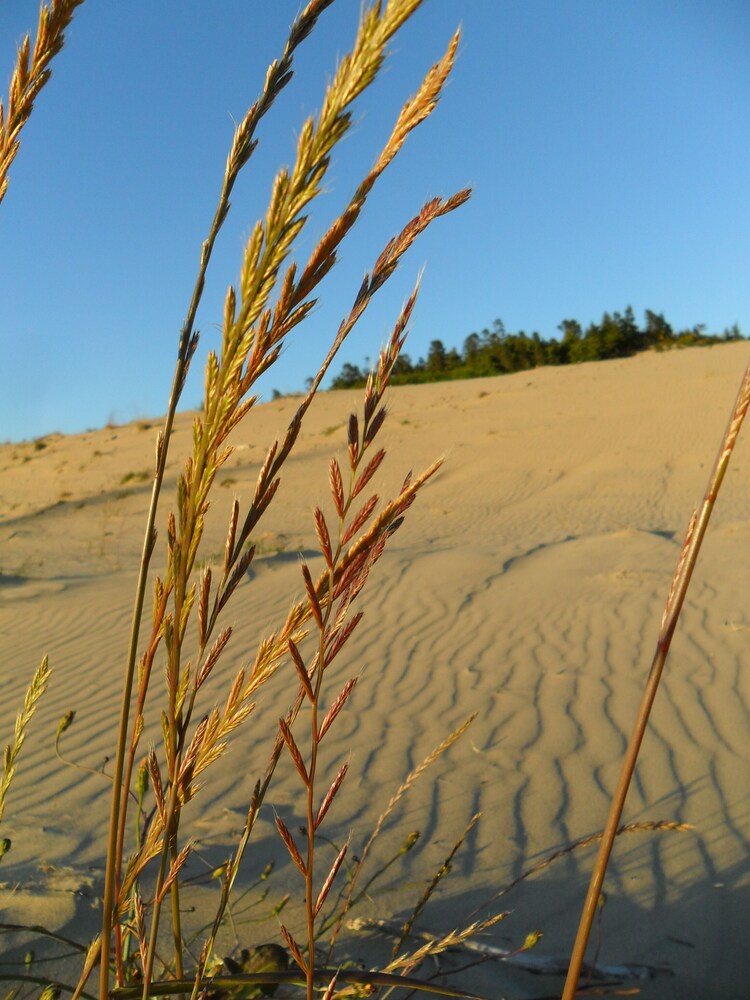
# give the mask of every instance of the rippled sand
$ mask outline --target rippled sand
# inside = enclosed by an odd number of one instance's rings
[[[332,693],[354,672],[362,675],[354,697],[325,742],[330,774],[349,753],[351,771],[329,820],[328,835],[359,848],[405,773],[471,713],[478,713],[471,730],[411,790],[382,836],[375,861],[393,854],[409,830],[421,830],[420,845],[391,870],[363,912],[376,917],[405,916],[476,810],[484,813],[422,919],[422,927],[439,932],[456,926],[530,865],[601,826],[650,660],[666,593],[692,506],[698,502],[746,362],[747,345],[734,344],[484,380],[395,389],[382,436],[390,454],[373,486],[384,497],[398,488],[405,473],[445,454],[445,468],[418,500],[378,566],[363,599],[366,616],[330,681]],[[6,742],[28,679],[45,651],[54,669],[53,681],[25,747],[3,830],[14,842],[2,866],[4,921],[43,922],[82,939],[95,930],[108,799],[107,778],[65,766],[51,752],[58,718],[75,707],[77,720],[62,742],[66,757],[104,771],[113,745],[132,594],[140,549],[155,428],[135,425],[0,448],[0,641],[4,691],[0,717]],[[691,832],[632,834],[617,841],[600,928],[600,960],[663,966],[665,975],[643,986],[642,997],[665,998],[746,997],[750,967],[745,938],[750,895],[750,612],[749,442],[740,439],[688,597],[624,819],[691,823]],[[257,532],[261,552],[228,614],[237,631],[215,682],[217,695],[302,590],[297,553],[318,561],[311,507],[327,504],[327,458],[346,449],[346,418],[359,394],[335,392],[318,400],[273,508]],[[256,717],[185,816],[199,844],[194,870],[223,861],[266,759],[276,720],[290,698],[291,670],[283,669],[260,697]],[[591,849],[567,856],[493,905],[514,911],[486,940],[503,947],[517,947],[534,927],[545,931],[538,952],[564,957],[570,950],[592,860]],[[257,409],[222,475],[206,551],[220,554],[230,499],[249,496],[267,445],[284,430],[295,403],[287,398]],[[534,997],[556,992],[562,982],[490,965],[472,974],[471,986],[487,993]],[[273,830],[269,803],[245,880],[274,858],[273,899],[297,883]],[[297,777],[285,766],[269,799],[291,827],[303,821]],[[182,417],[172,451],[171,482],[190,439],[190,418]],[[0,939],[11,958],[26,942]],[[350,951],[370,955],[371,945],[354,939]],[[274,937],[274,925],[247,934]]]

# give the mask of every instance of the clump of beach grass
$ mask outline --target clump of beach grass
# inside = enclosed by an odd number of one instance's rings
[[[163,909],[169,906],[173,959],[167,974],[182,981],[186,970],[181,918],[180,872],[192,848],[180,833],[183,813],[200,789],[205,771],[225,753],[230,739],[253,712],[260,689],[290,657],[297,670],[300,694],[282,722],[265,779],[256,786],[240,848],[228,870],[214,929],[203,945],[194,978],[193,997],[199,994],[232,884],[284,742],[308,783],[308,859],[304,865],[308,922],[307,958],[288,932],[281,929],[312,993],[314,986],[314,920],[339,868],[336,864],[313,901],[314,832],[327,810],[326,800],[313,811],[316,739],[305,765],[291,730],[302,700],[312,697],[312,715],[317,719],[324,669],[357,625],[358,614],[347,620],[349,608],[410,504],[437,466],[406,482],[400,493],[378,509],[378,498],[372,496],[345,527],[349,506],[385,457],[380,451],[361,472],[358,465],[386,416],[378,405],[389,375],[384,361],[366,397],[362,439],[350,419],[349,449],[357,479],[345,494],[340,472],[332,465],[331,482],[339,520],[336,539],[331,543],[322,513],[316,512],[316,525],[329,569],[315,581],[303,565],[306,598],[294,604],[279,627],[261,641],[252,666],[239,670],[224,698],[199,709],[212,672],[231,639],[232,625],[221,626],[227,605],[256,554],[249,538],[275,497],[283,467],[295,444],[307,411],[337,350],[419,234],[435,220],[465,202],[468,192],[428,202],[376,258],[282,441],[270,446],[247,509],[233,501],[222,566],[194,573],[216,475],[233,451],[227,438],[257,402],[251,391],[257,379],[274,363],[288,335],[312,310],[318,286],[335,263],[341,243],[362,210],[372,188],[413,129],[432,113],[454,60],[458,35],[404,108],[374,166],[301,269],[290,258],[310,206],[323,187],[332,151],[350,128],[352,103],[369,86],[384,62],[388,41],[421,4],[413,0],[376,4],[363,13],[352,51],[342,59],[326,91],[319,116],[302,124],[294,166],[277,173],[265,218],[255,224],[244,251],[238,288],[231,287],[226,295],[220,352],[208,354],[203,411],[194,421],[193,450],[178,481],[176,511],[167,516],[166,564],[153,583],[151,636],[139,658],[138,644],[148,571],[155,546],[155,522],[175,412],[199,338],[193,326],[213,245],[229,209],[229,193],[255,148],[254,129],[292,75],[292,57],[330,1],[312,0],[294,22],[283,56],[269,67],[264,91],[236,129],[211,230],[202,248],[198,278],[180,338],[178,360],[164,429],[157,441],[155,475],[134,610],[115,765],[99,953],[101,997],[109,993],[111,959],[119,988],[138,978],[145,998],[153,981]],[[164,740],[161,755],[153,746],[137,765],[156,656],[165,658],[166,704],[161,710]],[[127,861],[128,795],[133,778],[150,785],[156,805]],[[297,648],[313,621],[321,634],[318,658],[305,667]],[[400,318],[386,358],[395,360],[415,299],[412,295]],[[140,883],[151,861],[157,865],[150,901],[143,896]],[[190,621],[197,620],[197,647],[187,659]],[[278,827],[296,862],[299,857],[282,820]],[[319,740],[335,714],[317,730]],[[327,798],[329,805],[346,772]]]
[[[145,998],[153,992],[182,991],[191,960],[182,929],[183,868],[193,848],[183,822],[214,764],[250,717],[264,686],[284,663],[293,667],[297,693],[283,712],[263,779],[256,784],[237,851],[224,868],[220,905],[190,977],[193,998],[206,991],[206,975],[218,971],[214,943],[228,907],[238,869],[284,746],[303,780],[307,817],[305,857],[280,816],[277,827],[305,881],[306,941],[299,943],[283,925],[281,931],[312,997],[322,974],[316,963],[317,922],[344,859],[346,846],[324,874],[316,860],[316,834],[345,779],[346,763],[322,797],[316,781],[318,755],[325,736],[354,689],[355,676],[331,699],[323,682],[328,665],[341,652],[363,614],[354,608],[372,569],[423,486],[437,472],[439,462],[406,479],[396,495],[382,502],[376,494],[359,499],[386,456],[372,447],[387,415],[382,401],[416,301],[417,287],[406,303],[367,386],[361,418],[351,415],[347,427],[349,467],[344,474],[335,458],[329,466],[333,521],[316,509],[315,526],[326,569],[316,580],[302,564],[304,594],[259,644],[254,660],[235,674],[226,692],[214,690],[213,671],[233,638],[226,608],[256,554],[251,537],[272,502],[312,401],[339,348],[422,231],[467,201],[469,191],[428,201],[375,258],[283,438],[269,447],[250,500],[233,502],[220,566],[201,558],[201,545],[217,474],[232,453],[230,435],[254,408],[256,380],[273,365],[289,336],[314,308],[319,290],[377,182],[413,131],[434,111],[456,55],[458,32],[398,115],[389,138],[340,215],[301,265],[292,258],[310,209],[326,181],[331,155],[351,127],[353,104],[380,73],[392,38],[421,5],[421,0],[378,1],[363,11],[351,51],[341,59],[326,89],[319,115],[302,123],[294,164],[276,174],[265,215],[252,229],[242,257],[238,284],[226,293],[220,349],[207,355],[202,411],[194,419],[192,450],[178,478],[174,509],[167,513],[163,567],[152,576],[151,624],[144,648],[139,646],[149,576],[157,547],[156,525],[175,415],[200,336],[193,326],[214,244],[228,214],[231,190],[256,147],[255,128],[293,76],[294,55],[333,0],[310,0],[293,23],[283,54],[269,66],[262,92],[235,130],[210,231],[201,248],[198,275],[180,335],[177,362],[164,425],[157,438],[151,497],[136,588],[114,761],[100,935],[91,943],[74,996],[82,995],[97,963],[101,999],[132,986]],[[26,40],[19,53],[3,139],[7,166],[19,147],[17,137],[77,3],[60,1],[42,10],[33,60]],[[141,747],[141,737],[150,715],[162,718],[162,746]],[[294,723],[303,706],[310,710],[310,738],[303,751]],[[310,631],[317,634],[317,649],[306,661],[300,646]],[[59,726],[55,745],[72,722],[70,713]],[[154,680],[163,675],[166,683],[162,695]],[[351,890],[341,913],[351,906]]]
[[[508,916],[499,912],[439,935],[413,932],[416,923],[478,820],[473,816],[404,920],[388,930],[396,938],[389,959],[378,972],[341,969],[334,951],[352,910],[385,871],[414,847],[420,834],[413,830],[374,875],[364,876],[365,863],[389,816],[416,780],[463,734],[471,719],[449,735],[402,782],[352,863],[348,841],[338,847],[333,863],[323,863],[319,847],[327,814],[344,798],[348,763],[339,760],[333,780],[320,787],[326,736],[356,690],[357,674],[330,690],[327,673],[363,617],[360,596],[385,548],[441,461],[404,478],[400,491],[384,501],[368,488],[387,455],[377,444],[387,414],[384,399],[416,303],[418,280],[367,383],[361,410],[345,423],[347,464],[329,461],[330,509],[314,508],[313,521],[324,570],[315,578],[306,562],[301,564],[302,599],[293,602],[225,689],[216,688],[216,667],[233,640],[227,608],[256,555],[255,533],[274,498],[314,397],[343,342],[423,230],[467,201],[468,190],[427,202],[374,259],[283,438],[269,446],[251,497],[232,501],[223,554],[207,559],[202,543],[218,473],[232,453],[231,435],[256,405],[255,383],[275,362],[289,337],[313,310],[321,286],[376,183],[415,128],[433,112],[454,62],[459,33],[400,112],[388,140],[344,209],[301,266],[292,257],[309,211],[324,186],[332,153],[351,127],[352,105],[379,74],[392,39],[423,0],[376,2],[363,11],[352,49],[340,62],[324,94],[320,114],[302,124],[294,164],[276,175],[264,218],[255,223],[243,252],[238,284],[226,293],[220,349],[207,357],[203,406],[193,422],[193,445],[178,478],[173,508],[164,515],[160,503],[175,417],[200,334],[193,327],[215,241],[229,212],[232,187],[256,149],[255,127],[293,76],[295,54],[333,0],[310,0],[293,23],[283,54],[269,66],[264,88],[235,131],[210,232],[201,247],[197,279],[179,338],[178,357],[165,421],[156,441],[152,491],[135,594],[114,762],[100,933],[88,946],[73,997],[84,996],[95,966],[99,965],[99,1000],[167,995],[244,995],[253,988],[269,993],[279,983],[302,984],[309,1000],[321,989],[327,998],[406,986],[457,996],[467,994],[415,980],[411,974],[428,958],[461,945]],[[283,665],[291,678],[288,703],[278,707],[279,726],[248,805],[244,826],[231,857],[214,873],[221,883],[219,904],[197,949],[182,928],[183,897],[191,886],[183,871],[194,847],[186,828],[212,768],[247,725],[267,684]],[[301,880],[302,934],[280,923],[280,935],[296,969],[279,943],[244,950],[237,962],[215,954],[217,935],[231,911],[232,893],[257,820],[283,753],[297,773],[306,818],[297,835],[279,812],[275,825]],[[667,602],[652,669],[607,826],[542,860],[487,902],[493,904],[516,884],[572,851],[600,839],[601,848],[566,984],[565,999],[575,996],[589,932],[614,838],[621,833],[684,829],[677,823],[619,824],[625,794],[703,534],[750,398],[747,373],[702,506],[693,516]],[[19,148],[19,137],[79,0],[56,0],[42,7],[33,55],[27,38],[19,50],[6,111],[0,107],[0,200],[8,184],[7,171]],[[0,792],[0,821],[26,731],[50,677],[46,658],[33,678],[6,754]],[[144,747],[141,738],[151,717],[162,721],[162,743]],[[502,960],[516,959],[534,946],[540,935],[532,931],[518,949],[502,952]],[[62,760],[58,741],[74,721],[71,711],[59,723],[54,748]],[[166,525],[164,548],[157,549],[157,517]],[[148,578],[152,579],[150,626],[145,626]],[[142,473],[128,473],[121,482],[143,480]],[[158,550],[163,564],[151,571]],[[11,844],[0,841],[0,858]]]

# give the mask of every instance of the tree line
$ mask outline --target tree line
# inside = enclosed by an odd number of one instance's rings
[[[407,353],[399,357],[391,380],[393,384],[418,383],[506,374],[548,365],[560,365],[630,356],[641,351],[720,343],[744,339],[737,323],[719,335],[707,333],[704,323],[676,332],[662,314],[645,310],[643,327],[637,324],[632,308],[628,306],[622,314],[605,312],[600,323],[592,323],[584,330],[577,320],[565,319],[558,326],[562,337],[543,340],[537,332],[528,335],[523,331],[508,333],[500,319],[494,320],[493,329],[467,335],[461,350],[446,347],[440,339],[431,340],[426,357],[413,362]],[[364,386],[368,370],[346,362],[331,384],[331,388],[340,389]]]

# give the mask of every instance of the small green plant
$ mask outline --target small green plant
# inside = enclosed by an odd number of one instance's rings
[[[151,472],[147,470],[137,472],[131,471],[126,474],[121,478],[120,482],[121,486],[130,482],[145,482],[150,480],[152,476]]]
[[[51,671],[45,656],[33,677],[25,696],[23,708],[17,715],[12,742],[5,747],[3,762],[3,772],[0,784],[0,824],[4,815],[6,798],[16,771],[17,760],[24,743],[29,725],[41,698],[46,690]],[[0,841],[0,860],[4,857],[11,845],[9,839],[3,837]]]

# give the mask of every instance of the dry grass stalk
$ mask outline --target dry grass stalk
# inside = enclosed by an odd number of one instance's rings
[[[114,908],[123,856],[125,817],[121,808],[120,789],[130,785],[142,707],[140,696],[127,763],[127,738],[139,634],[150,562],[156,538],[155,521],[175,414],[198,338],[194,328],[194,321],[204,288],[205,276],[215,241],[229,211],[229,198],[239,172],[247,163],[256,145],[254,134],[258,124],[292,76],[293,53],[312,30],[321,14],[333,0],[311,0],[293,23],[282,57],[269,66],[263,91],[236,129],[225,169],[219,201],[209,233],[201,248],[199,270],[188,311],[181,331],[178,355],[164,429],[157,438],[155,472],[134,605],[122,697],[118,740],[115,759],[113,796],[111,809],[103,905],[102,952],[100,987],[102,994],[108,989],[108,960]],[[160,637],[157,631],[139,665],[139,683],[141,694],[145,698],[153,659]],[[163,594],[155,593],[154,620],[165,613],[166,607]],[[118,972],[121,968],[121,937],[118,932],[115,939]]]
[[[488,907],[507,894],[522,882],[544,870],[560,859],[600,841],[603,836],[603,830],[577,839],[571,843],[543,858],[497,892],[468,915],[473,916],[479,911]],[[691,824],[662,820],[660,821],[642,821],[621,825],[616,832],[616,836],[620,836],[633,833],[658,832],[688,832],[694,828]]]
[[[502,912],[484,920],[473,922],[460,930],[454,929],[441,936],[431,937],[419,948],[413,952],[400,955],[390,961],[383,971],[394,972],[401,970],[409,970],[417,968],[426,958],[435,956],[463,944],[470,939],[476,937],[506,918],[508,913]]]
[[[183,978],[183,946],[180,922],[180,871],[190,851],[178,838],[182,810],[199,791],[201,774],[226,751],[229,739],[252,712],[256,693],[300,642],[311,623],[321,630],[319,670],[311,669],[308,683],[314,693],[324,670],[351,633],[358,617],[347,618],[347,611],[419,489],[434,474],[437,464],[412,481],[377,514],[371,501],[340,531],[336,547],[323,533],[322,513],[317,522],[328,569],[316,582],[306,573],[306,599],[292,608],[283,626],[260,645],[254,664],[239,670],[224,700],[206,709],[194,727],[198,701],[231,637],[231,627],[215,636],[218,620],[254,556],[248,537],[276,495],[280,472],[297,439],[307,409],[339,347],[415,239],[431,222],[465,202],[469,192],[431,201],[386,247],[359,289],[352,308],[281,443],[274,443],[260,472],[255,494],[243,519],[236,501],[231,513],[221,574],[208,567],[196,582],[194,572],[216,474],[232,452],[227,437],[255,404],[251,391],[256,379],[273,364],[287,335],[310,313],[316,288],[334,264],[339,245],[356,220],[376,180],[402,146],[409,132],[432,112],[453,62],[458,36],[453,38],[443,59],[429,71],[416,96],[406,103],[380,156],[342,214],[314,250],[300,274],[288,258],[307,218],[303,213],[322,188],[332,150],[350,128],[351,103],[372,82],[384,60],[388,41],[420,4],[420,0],[392,0],[384,7],[378,3],[364,13],[352,52],[342,60],[328,88],[319,117],[302,125],[294,166],[277,174],[264,220],[256,224],[245,249],[237,291],[231,288],[226,296],[221,351],[207,358],[203,414],[194,421],[193,452],[178,481],[176,510],[167,519],[166,568],[154,581],[151,636],[135,667],[148,570],[155,545],[155,520],[176,408],[198,340],[193,324],[213,244],[227,213],[232,185],[254,149],[253,129],[291,76],[291,55],[331,0],[312,0],[293,25],[282,59],[270,66],[263,93],[236,131],[211,232],[202,247],[198,277],[181,337],[165,428],[157,440],[155,472],[133,614],[116,755],[102,923],[100,996],[109,991],[110,940],[114,929],[114,964],[120,988],[132,973],[126,963],[136,922],[138,939],[148,934],[142,973],[144,999],[150,991],[163,901],[171,897],[174,976]],[[150,750],[138,776],[141,785],[149,775],[156,807],[147,818],[142,807],[144,790],[135,795],[140,823],[134,852],[125,864],[128,795],[136,765],[157,655],[165,657],[166,698],[163,713],[163,757]],[[359,463],[383,420],[375,406],[398,352],[413,303],[413,296],[401,319],[391,350],[368,389],[363,434],[353,458],[352,501],[376,471],[382,455],[360,468]],[[290,729],[298,707],[291,710],[265,779],[257,786],[236,860],[228,869],[222,910],[282,745],[289,747],[301,775],[313,784],[315,771],[306,770]],[[152,901],[139,900],[138,880],[154,857],[159,861]],[[198,646],[190,660],[185,657],[189,622],[196,606]],[[324,882],[324,891],[307,903],[315,918],[333,881],[334,871]],[[349,692],[314,732],[319,743]],[[317,810],[321,821],[339,787],[334,786]],[[138,920],[123,921],[124,914],[138,910]],[[202,966],[193,987],[199,989]]]
[[[543,936],[539,931],[531,932],[520,947],[508,949],[475,940],[477,926],[486,929],[483,922],[472,923],[462,931],[452,931],[448,934],[438,934],[428,931],[412,929],[414,922],[450,864],[453,857],[479,816],[475,816],[431,882],[411,917],[404,923],[398,921],[368,918],[356,918],[347,922],[348,929],[358,932],[375,930],[394,938],[395,944],[392,950],[392,960],[399,959],[399,966],[389,964],[386,968],[390,971],[413,966],[402,964],[402,959],[421,961],[428,955],[420,951],[408,956],[397,955],[407,938],[418,938],[437,950],[429,954],[436,955],[445,950],[458,948],[479,955],[478,961],[451,972],[455,974],[479,962],[494,960],[509,964],[536,974],[564,975],[567,970],[567,961],[556,956],[528,954]],[[470,918],[487,909],[525,880],[549,867],[560,859],[601,840],[603,834],[599,832],[581,838],[550,854],[525,871],[468,914]],[[597,979],[615,979],[620,981],[649,979],[666,970],[642,965],[626,964],[604,964],[594,961],[586,964],[582,970],[587,976]],[[618,828],[617,835],[651,832],[683,832],[692,829],[691,825],[667,821],[647,821],[628,824]],[[509,915],[508,911],[489,917],[488,927]]]
[[[564,975],[567,968],[567,959],[554,956],[537,954],[534,949],[542,935],[533,931],[519,948],[508,949],[480,941],[472,937],[450,945],[451,949],[464,951],[480,956],[463,969],[491,960],[501,962],[537,975]],[[591,962],[584,966],[585,973],[593,979],[623,982],[628,980],[647,981],[665,973],[662,968],[631,963],[607,963]],[[401,926],[398,921],[367,918],[356,918],[349,923],[350,929],[359,932],[377,931],[390,937],[399,935]],[[428,931],[413,931],[410,935],[433,945],[441,941],[453,940],[452,936],[436,934]],[[613,995],[609,990],[592,988],[590,992],[581,991],[579,995]],[[640,988],[618,991],[614,995],[632,995],[639,993]],[[507,917],[509,913],[502,913],[499,918]],[[453,975],[462,970],[452,970]]]
[[[7,189],[9,168],[20,147],[20,134],[32,111],[35,99],[51,76],[50,63],[63,47],[65,31],[71,22],[74,13],[84,0],[51,0],[50,4],[43,3],[40,10],[33,53],[30,47],[30,36],[26,35],[18,50],[16,62],[11,79],[6,108],[0,100],[0,203]]]
[[[381,813],[371,834],[359,855],[359,859],[347,885],[342,904],[335,915],[326,922],[325,929],[332,929],[328,950],[329,961],[345,919],[352,906],[359,896],[355,896],[354,891],[372,846],[380,834],[385,823],[401,799],[425,770],[456,742],[465,732],[476,716],[474,714],[445,739],[418,765],[407,776],[389,801],[385,810]],[[419,835],[411,834],[405,843],[405,850],[410,850]],[[403,848],[399,853],[405,853]]]
[[[672,639],[707,527],[741,427],[750,405],[750,365],[744,374],[701,506],[691,516],[672,582],[669,589],[654,655],[633,729],[625,754],[617,786],[614,793],[580,920],[563,993],[562,1000],[573,1000],[576,994],[585,952],[613,845],[628,791]]]
[[[305,663],[293,638],[287,643],[300,681],[299,705],[306,701],[310,715],[309,749],[304,758],[287,718],[279,721],[280,737],[305,788],[307,807],[307,850],[305,860],[286,824],[277,816],[276,825],[291,857],[305,880],[305,907],[307,927],[307,953],[286,928],[281,930],[306,978],[308,1000],[312,1000],[315,987],[314,960],[317,919],[347,853],[348,842],[339,851],[319,890],[315,889],[315,860],[316,834],[344,780],[348,765],[342,764],[319,804],[317,800],[316,776],[320,745],[353,691],[357,678],[349,679],[324,712],[322,704],[324,674],[357,626],[362,613],[349,614],[386,542],[402,523],[404,514],[427,477],[419,476],[413,489],[408,476],[400,497],[385,506],[389,517],[374,519],[379,530],[368,532],[360,538],[357,559],[347,559],[347,546],[373,517],[380,498],[374,494],[354,512],[355,501],[382,462],[385,454],[382,449],[370,459],[370,451],[387,414],[382,401],[404,340],[406,328],[416,300],[416,289],[405,305],[386,348],[380,354],[377,368],[367,382],[362,419],[352,413],[348,423],[348,452],[347,489],[337,459],[331,461],[330,484],[336,523],[332,532],[321,509],[314,510],[314,525],[327,570],[316,585],[305,563],[301,567],[307,598],[307,607],[318,633],[317,649],[309,665]]]
[[[466,838],[480,819],[482,813],[476,813],[472,818],[464,831],[452,848],[449,854],[436,872],[421,898],[411,914],[404,923],[394,945],[392,953],[392,959],[396,959],[404,942],[409,935],[415,922],[420,916],[439,883],[449,872],[453,858],[463,844]]]

